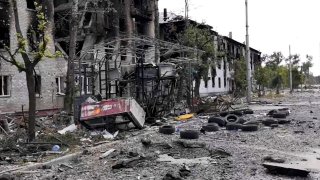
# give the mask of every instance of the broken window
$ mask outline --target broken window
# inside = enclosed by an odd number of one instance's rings
[[[64,78],[62,77],[57,77],[56,80],[56,87],[57,95],[64,95],[65,91],[66,83],[65,85]]]
[[[219,60],[217,61],[218,67],[218,69],[221,69],[221,61]]]
[[[125,19],[121,18],[119,21],[119,31],[122,32],[126,32],[126,26]]]
[[[90,12],[86,12],[85,14],[85,18],[83,22],[84,29],[85,28],[89,28],[91,26],[92,22],[92,13]]]
[[[206,80],[204,80],[205,86],[205,88],[208,88],[208,81]]]
[[[226,87],[227,83],[226,77],[224,77],[224,87]]]
[[[219,76],[218,81],[218,87],[221,88],[221,78]]]
[[[6,46],[10,46],[10,33],[9,16],[9,7],[8,3],[2,2],[0,1],[0,35],[0,49],[2,49]]]
[[[93,86],[93,81],[92,83],[93,78],[91,77],[86,77],[86,81],[83,80],[85,79],[83,75],[80,76],[80,79],[78,74],[75,78],[75,84],[76,86],[80,86],[80,82],[81,84],[81,94],[92,94]]]
[[[215,85],[215,77],[212,77],[212,86],[214,89]]]
[[[27,0],[27,8],[30,9],[36,10],[35,9],[35,0]]]
[[[36,95],[41,95],[41,76],[40,75],[36,75],[34,76],[35,80],[35,91]]]
[[[9,93],[9,76],[0,76],[0,96],[7,96],[11,95]]]

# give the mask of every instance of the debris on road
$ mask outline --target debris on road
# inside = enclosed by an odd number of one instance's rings
[[[310,172],[310,171],[298,165],[293,164],[289,164],[269,163],[263,163],[263,166],[269,170],[267,171],[273,174],[278,174],[290,176],[296,176],[307,177]]]

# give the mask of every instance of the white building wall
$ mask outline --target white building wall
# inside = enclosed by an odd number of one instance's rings
[[[230,81],[231,75],[229,69],[229,64],[226,60],[226,86],[224,86],[224,61],[221,60],[221,68],[219,68],[217,64],[216,69],[216,75],[214,78],[215,82],[213,87],[213,82],[211,74],[211,69],[209,69],[208,76],[208,80],[209,78],[206,88],[204,80],[201,80],[200,89],[199,88],[200,94],[200,96],[204,96],[221,94],[225,94],[229,93],[232,88],[232,85]],[[219,77],[220,79],[220,87],[219,84]],[[194,84],[195,86],[195,81]]]

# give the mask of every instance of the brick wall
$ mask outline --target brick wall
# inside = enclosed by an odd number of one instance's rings
[[[35,69],[36,69],[37,74],[41,76],[41,96],[37,98],[37,109],[39,110],[57,108],[61,108],[63,104],[63,96],[56,95],[56,77],[61,77],[66,75],[67,66],[67,62],[61,58],[55,59],[45,59],[41,61]],[[6,97],[0,97],[0,113],[18,111],[20,111],[23,104],[26,110],[28,107],[28,95],[26,83],[25,73],[23,72],[19,73],[16,67],[2,62],[1,63],[0,75],[8,75],[10,78],[10,96]],[[27,9],[27,5],[25,0],[20,0],[22,1],[17,1],[18,5],[18,8],[20,24],[24,37],[26,37],[26,33],[28,29],[30,23],[32,10]],[[14,17],[15,16],[11,15],[10,36],[10,44],[11,50],[16,49],[17,45]],[[21,56],[16,56],[21,62],[22,60]]]

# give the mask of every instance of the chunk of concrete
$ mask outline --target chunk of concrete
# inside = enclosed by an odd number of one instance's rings
[[[290,176],[294,176],[307,177],[310,172],[309,170],[302,167],[298,165],[292,164],[288,164],[270,163],[263,163],[263,166],[268,169],[269,172],[273,174],[278,174]]]

